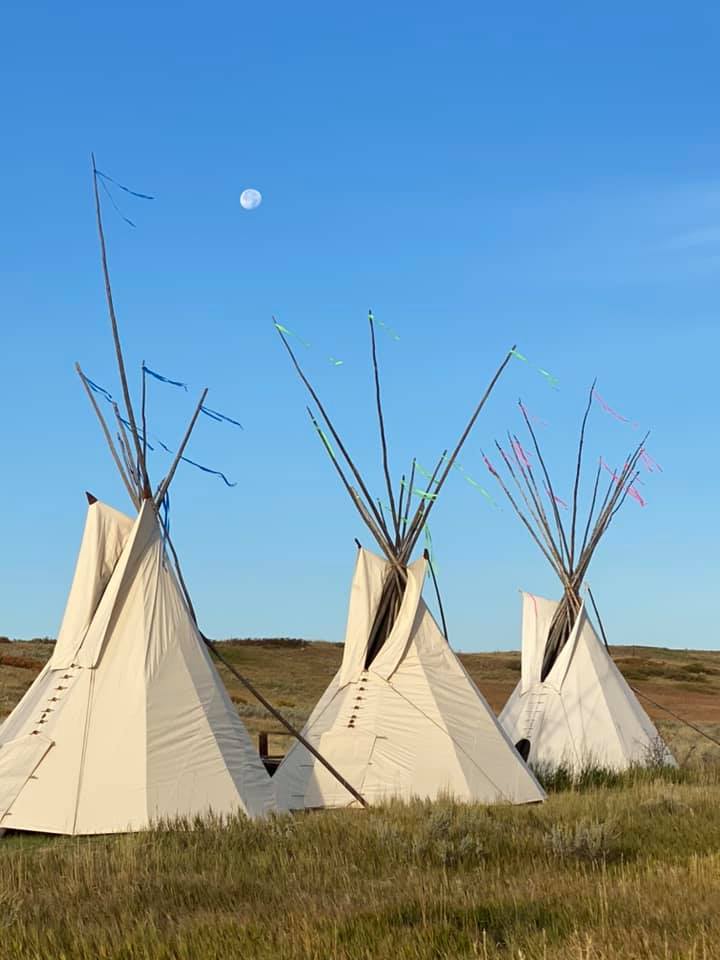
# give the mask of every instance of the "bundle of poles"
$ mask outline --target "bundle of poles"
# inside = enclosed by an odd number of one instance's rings
[[[602,458],[598,461],[589,508],[583,525],[580,516],[579,499],[586,429],[595,387],[593,381],[581,426],[576,460],[572,501],[564,521],[559,507],[562,502],[556,493],[530,418],[521,400],[518,405],[530,436],[539,467],[534,469],[517,436],[508,431],[508,449],[496,441],[495,445],[506,470],[505,478],[484,455],[485,464],[498,483],[518,516],[563,584],[563,595],[550,626],[545,646],[540,679],[545,679],[570,636],[582,606],[580,590],[595,550],[631,491],[639,475],[638,465],[643,453],[648,434],[644,436],[627,458],[620,473],[612,470],[606,490],[601,492]],[[544,484],[544,496],[539,484]]]
[[[117,365],[126,416],[122,417],[118,403],[113,401],[112,406],[117,430],[114,441],[109,427],[94,396],[90,381],[77,362],[75,366],[99,422],[111,454],[128,494],[136,509],[140,508],[143,501],[152,498],[157,509],[163,501],[188,443],[208,392],[207,388],[203,389],[196,407],[169,470],[153,494],[147,466],[147,453],[146,380],[144,363],[142,367],[141,429],[139,429],[136,414],[132,403],[110,278],[98,185],[98,175],[94,154],[91,155],[95,209],[105,290]]]
[[[414,487],[418,469],[417,461],[413,458],[408,475],[402,474],[399,484],[394,487],[391,476],[377,352],[374,314],[370,310],[368,316],[376,409],[379,432],[382,465],[388,503],[384,507],[382,500],[373,497],[319,396],[303,370],[287,338],[285,329],[272,318],[296,371],[317,408],[317,415],[310,407],[306,408],[313,426],[347,492],[368,529],[390,565],[368,643],[366,669],[381,649],[391,632],[399,611],[407,582],[407,566],[441,490],[482,409],[512,356],[513,346],[496,371],[449,456],[447,450],[443,451],[423,490]],[[437,592],[444,633],[447,640],[447,629],[434,571],[429,564]],[[419,501],[413,512],[412,496]],[[324,424],[330,436],[325,433],[318,417]]]
[[[122,417],[118,403],[113,401],[112,406],[117,425],[116,446],[109,427],[95,398],[90,380],[76,362],[76,368],[97,418],[124,485],[135,507],[138,511],[144,501],[152,500],[154,509],[163,530],[165,544],[169,551],[188,610],[203,642],[216,658],[287,731],[290,735],[300,742],[362,806],[367,807],[365,799],[319,751],[261,693],[235,666],[224,657],[214,642],[204,634],[199,625],[196,614],[168,528],[161,516],[160,509],[202,409],[208,390],[204,388],[170,468],[153,494],[147,466],[147,432],[145,368],[142,364],[141,430],[133,407],[112,292],[98,186],[98,173],[94,155],[91,155],[95,209],[105,290],[126,416]],[[89,503],[96,499],[88,494]]]

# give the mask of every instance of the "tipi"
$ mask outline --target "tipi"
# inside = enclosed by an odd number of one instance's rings
[[[140,830],[163,818],[243,811],[253,818],[273,810],[274,800],[270,779],[211,661],[168,560],[153,499],[145,499],[135,520],[97,501],[90,504],[73,583],[52,658],[0,730],[0,827],[68,834],[94,834]]]
[[[521,680],[500,715],[500,721],[514,741],[529,744],[529,760],[535,767],[552,769],[561,766],[576,773],[591,765],[623,770],[631,765],[642,765],[662,759],[666,763],[673,762],[656,729],[599,638],[582,603],[567,641],[543,679],[542,664],[548,632],[560,605],[554,601],[522,593],[522,647]]]
[[[167,530],[159,521],[159,512],[208,390],[204,391],[170,469],[153,495],[147,473],[144,390],[141,433],[131,404],[110,287],[95,172],[95,197],[107,296],[127,417],[122,417],[113,401],[118,430],[116,446],[91,390],[92,382],[77,368],[138,516],[134,520],[89,496],[88,516],[72,587],[53,656],[11,715],[0,725],[0,828],[74,834],[110,833],[144,829],[160,819],[243,812],[252,817],[262,816],[276,807],[271,781],[210,659],[210,653],[200,633]]]
[[[415,462],[407,484],[403,476],[396,500],[390,480],[376,356],[373,314],[369,315],[378,413],[389,504],[386,509],[374,501],[311,385],[302,373],[282,327],[277,327],[299,373],[311,393],[343,459],[342,465],[327,437],[311,413],[314,424],[344,484],[385,557],[359,547],[351,593],[342,665],[304,727],[303,736],[325,756],[370,804],[393,798],[435,798],[446,795],[465,801],[523,803],[543,800],[545,795],[447,642],[421,596],[428,569],[435,580],[429,553],[410,564],[411,555],[434,503],[459,451],[505,364],[499,369],[451,457],[442,457],[425,490],[414,489]],[[312,758],[299,741],[289,750],[273,778],[280,810],[352,805],[355,799]],[[418,496],[419,504],[411,517],[411,496]],[[346,475],[347,470],[354,476],[362,496]]]
[[[581,428],[572,501],[569,505],[556,495],[532,423],[521,402],[520,409],[531,436],[534,453],[525,451],[516,435],[508,435],[508,449],[496,445],[511,479],[507,483],[486,457],[486,463],[529,532],[561,580],[564,590],[560,602],[522,593],[522,632],[521,679],[501,713],[500,721],[521,753],[536,768],[563,767],[576,774],[590,766],[601,766],[618,770],[659,761],[671,764],[675,762],[639,701],[613,661],[606,643],[598,637],[579,592],[595,549],[628,495],[643,502],[637,489],[638,465],[644,453],[645,436],[618,473],[612,470],[607,489],[599,501],[600,477],[605,464],[599,459],[588,512],[580,541],[578,500],[586,426],[594,394],[593,384]],[[519,491],[517,497],[511,492],[510,483]],[[547,496],[540,495],[541,483]]]

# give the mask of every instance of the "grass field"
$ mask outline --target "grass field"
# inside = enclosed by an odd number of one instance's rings
[[[680,771],[633,772],[621,777],[598,776],[575,789],[553,790],[546,804],[531,807],[461,806],[449,802],[277,817],[261,825],[244,821],[196,824],[190,829],[108,838],[73,839],[10,835],[0,842],[0,958],[133,958],[213,960],[217,958],[448,958],[574,958],[590,960],[617,958],[720,958],[720,750],[650,707],[682,764]],[[616,660],[634,687],[717,736],[720,732],[720,654],[661,650],[637,647],[615,649]],[[223,652],[298,723],[306,716],[340,662],[341,648],[332,644],[235,642],[224,643]],[[50,643],[0,644],[0,719],[11,709],[51,651]],[[519,675],[519,656],[506,653],[467,655],[462,658],[495,710],[501,706]],[[276,726],[231,677],[223,676],[242,716],[254,732]]]

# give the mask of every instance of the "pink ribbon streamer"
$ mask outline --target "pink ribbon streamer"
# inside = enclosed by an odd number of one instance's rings
[[[593,389],[593,396],[604,411],[619,421],[625,423],[629,423],[633,429],[637,429],[640,424],[636,421],[632,421],[609,406],[596,389]]]
[[[498,473],[489,460],[484,454],[483,459],[486,466],[491,474],[496,477],[500,477]]]
[[[531,466],[528,454],[524,450],[522,446],[518,440],[514,439],[511,442],[513,450],[521,464],[526,468],[530,470]]]
[[[646,507],[646,502],[634,486],[635,485],[630,485],[627,489],[627,494],[637,501],[641,507]]]
[[[640,453],[640,460],[648,471],[648,472],[652,473],[656,471],[663,472],[661,465],[650,456],[644,448]]]
[[[546,483],[545,488],[548,496],[552,498],[558,506],[559,505],[562,509],[569,509],[568,505],[566,501],[559,497],[554,495]]]
[[[641,507],[646,507],[646,502],[637,489],[633,484],[628,484],[627,491],[628,495],[637,501]],[[600,462],[603,468],[609,473],[610,473],[613,479],[616,483],[619,481],[619,477],[616,471],[609,467],[607,463],[606,463],[601,456]]]
[[[528,409],[524,405],[521,400],[519,403],[520,408],[530,421],[535,424],[540,426],[547,427],[549,426],[549,422],[545,420],[530,413]]]
[[[600,461],[601,466],[609,473],[610,473],[614,481],[617,482],[618,480],[618,476],[615,470],[610,467],[604,460],[601,456]]]

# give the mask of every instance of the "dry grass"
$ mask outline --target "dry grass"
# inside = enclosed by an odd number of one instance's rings
[[[516,960],[635,960],[720,958],[720,769],[697,736],[672,724],[663,727],[686,765],[679,772],[637,771],[621,776],[589,775],[583,785],[565,790],[556,782],[545,805],[524,808],[464,806],[447,802],[277,817],[267,822],[199,823],[142,835],[76,839],[8,835],[0,844],[0,957],[40,960],[209,960],[235,958],[326,960],[506,958]],[[227,643],[223,652],[299,720],[305,717],[340,662],[341,648],[333,645],[253,644]],[[719,655],[636,649],[617,652],[623,670],[645,672],[636,684],[711,729],[720,728]],[[515,681],[520,660],[514,654],[476,654],[462,658],[496,708]],[[33,665],[0,665],[0,711],[8,712],[49,654],[48,644],[29,643],[11,654]],[[272,728],[236,683],[227,683],[251,729]]]
[[[545,805],[528,808],[462,806],[446,802],[276,818],[260,825],[242,821],[196,824],[190,829],[97,839],[6,839],[0,849],[0,957],[136,960],[213,960],[228,957],[318,960],[360,958],[559,958],[627,959],[720,957],[720,819],[717,814],[720,787],[715,777],[697,775],[678,785],[656,778],[629,778],[623,786],[554,794]]]
[[[229,640],[220,644],[225,657],[257,684],[260,690],[295,723],[303,722],[338,668],[342,657],[342,645],[327,643],[309,643],[299,640]],[[688,651],[641,647],[616,647],[614,653],[616,662],[631,684],[675,713],[703,726],[720,740],[720,654],[713,651]],[[29,641],[0,647],[0,720],[7,715],[51,654],[53,647],[49,641]],[[519,677],[520,657],[516,652],[461,654],[462,661],[496,712],[504,705]],[[642,702],[681,759],[696,762],[715,756],[720,762],[720,751],[646,702]],[[278,725],[226,669],[220,665],[220,673],[248,728],[253,732],[278,730]],[[288,745],[285,735],[279,732],[270,739],[271,751],[282,754]]]

